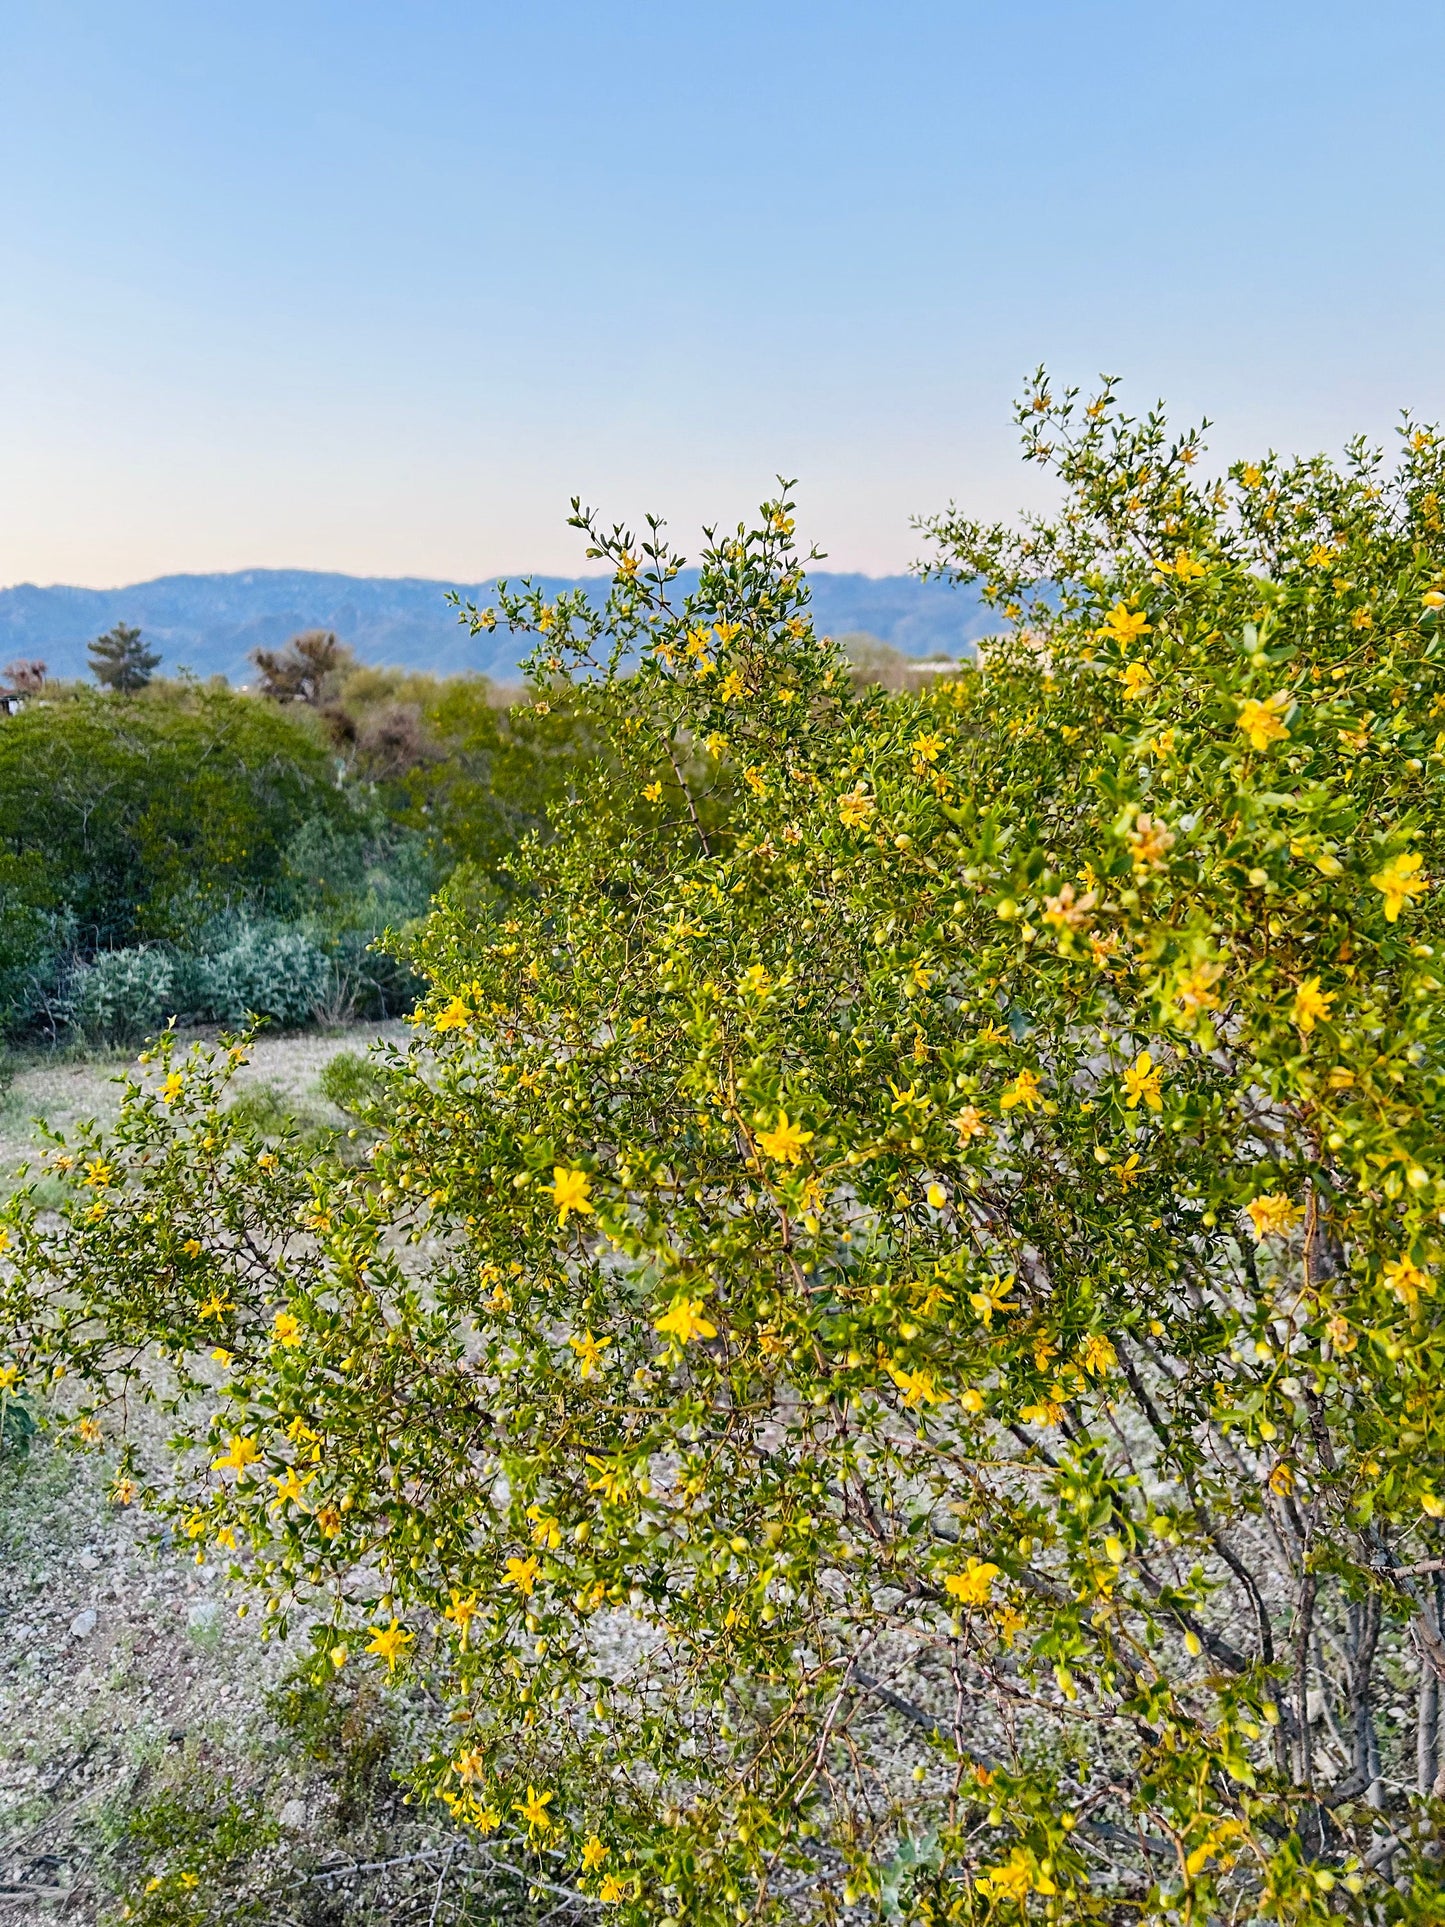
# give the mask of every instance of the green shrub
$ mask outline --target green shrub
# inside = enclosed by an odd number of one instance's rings
[[[175,962],[167,950],[152,946],[135,946],[98,954],[90,963],[77,966],[70,980],[67,1012],[74,1027],[88,1037],[106,1041],[137,1040],[156,1031],[174,1009]]]
[[[681,558],[584,521],[614,573],[609,599],[506,597],[608,745],[547,837],[522,844],[508,893],[445,892],[422,950],[434,987],[373,1158],[351,1171],[256,1147],[221,1111],[230,1058],[166,1051],[111,1133],[75,1134],[83,1191],[56,1224],[13,1202],[0,1306],[16,1365],[42,1383],[62,1364],[98,1406],[161,1347],[198,1393],[164,1510],[213,1543],[235,1546],[278,1631],[315,1600],[313,1673],[375,1665],[437,1696],[432,1789],[482,1835],[529,1833],[514,1849],[635,1927],[902,1917],[916,1922],[1439,1922],[1438,1698],[1445,1646],[1430,1580],[1445,1562],[1445,993],[1444,444],[1411,424],[1400,462],[1245,462],[1218,480],[1195,474],[1198,439],[1038,385],[1021,408],[1030,453],[1062,468],[1064,514],[1017,532],[940,522],[941,565],[987,582],[1010,629],[957,678],[917,696],[854,690],[846,662],[812,631],[788,502],[708,545],[694,596],[673,598]],[[698,743],[737,772],[723,835]],[[219,1403],[206,1359],[218,1341],[235,1362]]]
[[[319,1076],[318,1086],[323,1096],[340,1111],[354,1119],[368,1118],[380,1093],[381,1081],[372,1059],[344,1049],[331,1058]]]
[[[246,926],[228,947],[202,961],[196,973],[197,1001],[202,1014],[218,1022],[241,1025],[253,1014],[292,1028],[307,1023],[326,996],[329,968],[325,953],[302,932],[281,926]]]

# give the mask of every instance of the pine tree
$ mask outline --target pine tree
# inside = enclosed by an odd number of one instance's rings
[[[119,621],[113,628],[88,645],[91,669],[99,683],[122,694],[135,693],[146,686],[162,659],[160,654],[145,647],[140,629]]]

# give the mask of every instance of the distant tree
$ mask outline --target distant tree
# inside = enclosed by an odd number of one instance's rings
[[[0,701],[13,700],[38,693],[44,685],[47,674],[47,665],[41,660],[22,660],[11,661],[0,674],[4,678],[0,685]]]
[[[136,693],[150,682],[152,673],[162,660],[161,655],[145,647],[140,629],[119,621],[113,628],[88,645],[90,667],[98,682],[122,694]]]
[[[261,694],[275,701],[300,701],[315,709],[334,696],[344,673],[354,665],[354,654],[331,631],[311,630],[293,637],[280,652],[257,650],[250,655],[261,675]]]

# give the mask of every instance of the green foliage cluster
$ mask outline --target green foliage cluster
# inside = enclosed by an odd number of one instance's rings
[[[225,1104],[231,1052],[160,1053],[109,1135],[83,1130],[50,1157],[75,1191],[58,1221],[13,1201],[0,1303],[17,1380],[79,1379],[97,1441],[155,1345],[175,1375],[180,1457],[168,1484],[126,1462],[115,1496],[159,1505],[266,1596],[268,1624],[315,1615],[314,1672],[413,1668],[449,1712],[423,1782],[483,1836],[567,1869],[574,1893],[623,1921],[1437,1921],[1445,1833],[1438,1575],[1445,1571],[1441,923],[1445,448],[1411,423],[1399,464],[1264,461],[1196,480],[1199,441],[1039,381],[1020,408],[1029,452],[1062,474],[1063,509],[1016,532],[941,518],[938,566],[984,582],[1014,626],[974,667],[921,695],[862,690],[811,624],[788,500],[706,547],[696,593],[673,598],[680,557],[578,516],[615,576],[605,607],[520,590],[500,602],[595,743],[552,827],[513,854],[506,893],[446,892],[420,943],[430,994],[412,1047],[385,1066],[386,1125],[360,1169],[264,1140]]]
[[[441,680],[357,667],[329,636],[325,667],[291,685],[276,665],[276,701],[210,684],[151,682],[130,693],[44,685],[0,717],[0,1028],[15,1037],[66,1031],[97,1040],[137,1039],[172,1016],[237,1025],[251,1013],[288,1025],[355,1014],[388,1015],[411,1004],[419,983],[383,933],[401,931],[423,913],[437,884],[463,865],[473,891],[506,888],[508,855],[521,833],[542,829],[587,747],[564,700],[499,708],[482,679]]]

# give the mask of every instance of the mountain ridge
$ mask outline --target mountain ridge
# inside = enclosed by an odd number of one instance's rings
[[[86,643],[118,621],[134,623],[163,657],[163,674],[185,668],[202,677],[220,674],[239,684],[253,678],[252,649],[276,649],[304,628],[332,629],[362,660],[452,675],[470,669],[500,680],[513,679],[528,643],[501,630],[471,639],[444,597],[451,589],[482,606],[493,598],[498,579],[520,582],[522,575],[456,584],[424,577],[365,577],[325,571],[254,569],[220,573],[169,575],[113,589],[19,584],[0,590],[0,665],[16,659],[43,659],[52,677],[78,677],[87,673]],[[958,590],[905,575],[879,577],[827,571],[809,576],[815,623],[827,634],[867,631],[908,655],[961,654],[996,625],[974,589]],[[531,579],[550,596],[570,586],[604,590],[607,577],[537,575]],[[678,578],[683,594],[696,583],[696,570]]]

